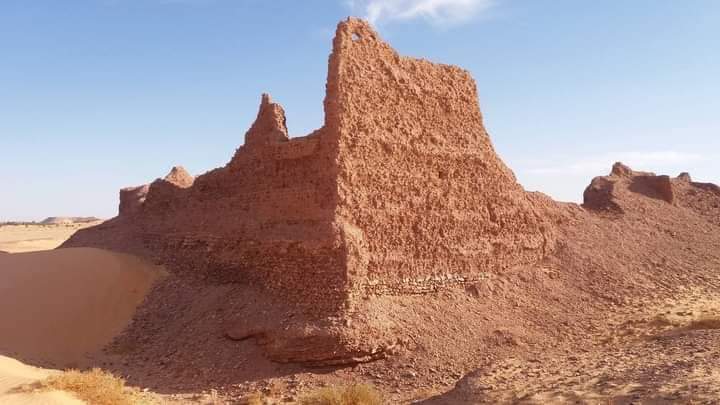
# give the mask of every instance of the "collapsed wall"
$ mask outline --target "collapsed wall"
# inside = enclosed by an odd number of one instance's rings
[[[555,228],[544,212],[551,203],[543,197],[526,193],[496,154],[482,122],[475,84],[467,70],[399,56],[362,20],[352,19],[339,23],[329,62],[324,126],[306,137],[288,137],[283,109],[264,94],[255,123],[246,134],[245,142],[226,166],[191,179],[177,171],[148,185],[121,190],[120,215],[102,225],[80,231],[62,246],[95,246],[144,255],[164,264],[175,274],[214,283],[248,283],[261,288],[310,319],[322,319],[351,310],[358,297],[370,294],[402,294],[432,291],[444,285],[469,281],[485,272],[497,272],[539,260],[555,248]],[[316,355],[305,353],[292,358],[299,360]]]
[[[583,207],[592,211],[620,214],[630,211],[642,211],[641,207],[653,202],[686,208],[714,224],[720,224],[720,187],[714,184],[694,182],[688,173],[682,173],[676,177],[634,170],[620,162],[616,162],[613,166],[609,175],[595,177],[585,190],[583,196]]]

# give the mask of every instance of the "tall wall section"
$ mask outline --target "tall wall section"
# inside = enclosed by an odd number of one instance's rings
[[[462,69],[399,56],[364,21],[351,19],[339,25],[330,62],[329,93],[337,92],[333,113],[339,117],[338,221],[354,232],[347,270],[357,288],[379,292],[419,292],[442,283],[471,279],[486,271],[497,271],[538,260],[554,247],[553,225],[547,222],[545,213],[517,183],[513,174],[497,156],[482,122],[475,83],[468,72]]]

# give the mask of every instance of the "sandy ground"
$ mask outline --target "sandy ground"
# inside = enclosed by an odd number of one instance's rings
[[[7,405],[69,405],[84,404],[84,402],[77,399],[67,393],[58,391],[40,392],[21,392],[18,390],[21,386],[33,383],[46,378],[58,371],[37,368],[29,366],[11,358],[0,356],[0,403]]]
[[[54,249],[60,245],[79,229],[99,224],[101,221],[82,224],[42,225],[4,225],[0,226],[0,251],[11,253],[15,253],[46,250]]]
[[[133,256],[115,253],[93,248],[69,248],[49,251],[0,255],[0,354],[13,357],[35,365],[64,368],[82,366],[89,355],[97,352],[125,328],[154,282],[164,274],[162,269]]]

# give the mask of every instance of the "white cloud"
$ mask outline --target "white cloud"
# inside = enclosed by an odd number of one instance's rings
[[[687,163],[701,161],[706,158],[699,154],[674,151],[652,151],[650,152],[629,152],[611,153],[595,156],[590,156],[580,159],[547,165],[540,165],[528,168],[524,171],[531,174],[556,174],[593,175],[601,175],[609,171],[613,163],[619,161],[634,169],[641,170],[651,170],[655,168],[661,169]]]
[[[420,18],[425,19],[434,24],[443,25],[451,25],[464,22],[491,8],[496,0],[347,0],[348,5],[354,13],[360,13],[373,24],[396,20],[410,20]]]
[[[149,0],[100,0],[102,5],[111,6],[120,6],[137,3],[145,2],[152,5],[165,5],[170,6],[175,5],[200,6],[210,4],[217,0]]]

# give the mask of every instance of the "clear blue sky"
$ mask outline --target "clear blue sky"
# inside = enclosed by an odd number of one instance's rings
[[[698,180],[720,182],[720,0],[609,0],[605,1],[539,0],[1,0],[0,9],[0,219],[39,219],[52,215],[91,215],[110,217],[116,213],[118,188],[152,181],[179,163],[196,175],[226,163],[256,115],[261,92],[268,92],[285,107],[292,136],[304,135],[321,125],[327,59],[336,22],[350,14],[371,18],[382,36],[403,54],[461,66],[471,71],[477,81],[482,112],[498,152],[528,190],[541,190],[561,200],[578,200],[592,176],[606,173],[616,159],[638,168],[671,174],[687,169]]]

